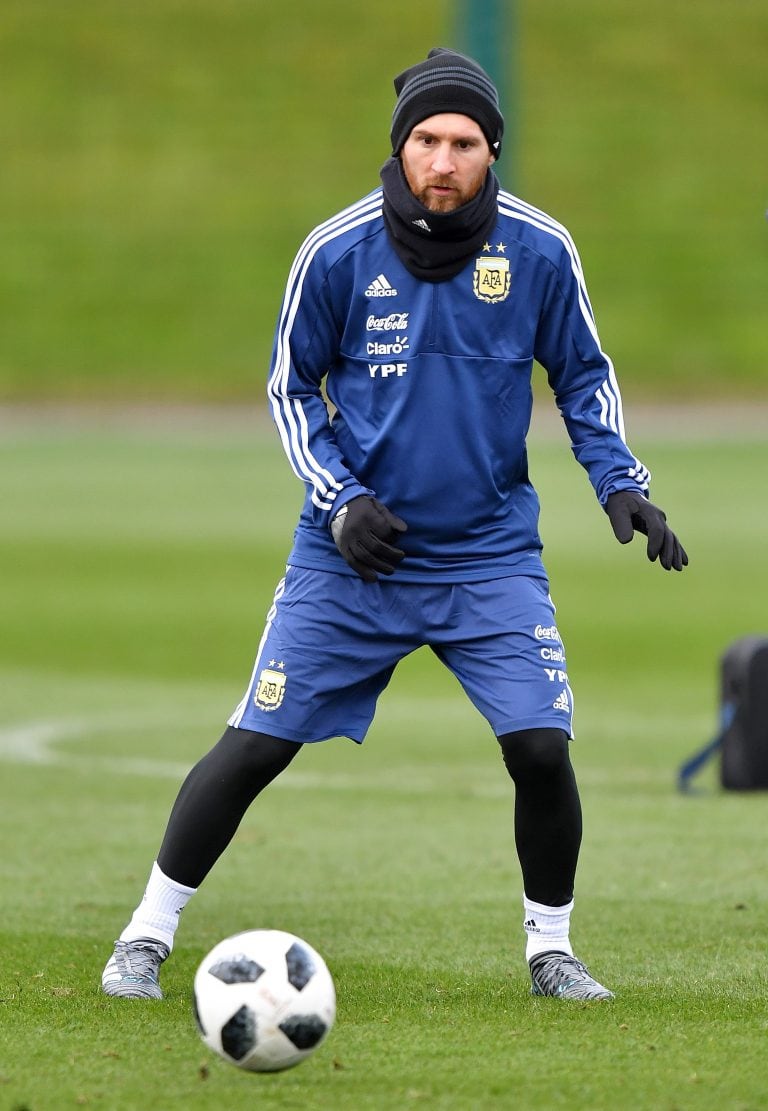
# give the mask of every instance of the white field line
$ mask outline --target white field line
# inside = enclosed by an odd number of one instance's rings
[[[148,757],[102,756],[90,753],[77,753],[59,748],[59,743],[79,740],[108,731],[134,733],[160,723],[156,717],[122,714],[87,718],[51,719],[0,726],[0,762],[100,771],[119,775],[171,779],[181,783],[192,764]],[[398,764],[389,769],[378,768],[373,774],[303,771],[292,765],[272,786],[304,790],[331,790],[382,791],[410,795],[446,794],[452,796],[512,800],[512,787],[501,766],[489,775],[487,767],[469,763],[462,765]],[[592,769],[579,773],[579,781],[585,785],[596,786],[630,784],[634,786],[671,783],[672,769],[669,773],[656,769],[626,766],[621,768]]]
[[[97,768],[128,774],[180,778],[187,774],[189,764],[145,758],[95,756],[90,754],[79,754],[61,750],[56,747],[59,742],[81,739],[107,730],[111,732],[120,729],[135,731],[147,727],[146,719],[136,719],[128,725],[122,716],[118,722],[113,718],[43,720],[11,726],[0,726],[0,759],[7,762],[57,766]]]
[[[116,757],[77,753],[58,748],[58,743],[82,739],[105,731],[130,733],[146,728],[149,722],[144,716],[127,720],[124,714],[118,718],[112,717],[44,720],[0,727],[0,761],[105,771],[115,774],[182,780],[190,769],[190,764],[146,757]],[[453,769],[455,782],[446,781],[445,769],[422,765],[406,766],[399,764],[389,772],[377,771],[375,777],[335,772],[302,772],[291,768],[275,781],[276,785],[297,789],[386,790],[409,794],[432,794],[458,790],[465,795],[489,797],[510,797],[511,787],[503,775],[498,785],[479,782],[467,788],[466,769]]]

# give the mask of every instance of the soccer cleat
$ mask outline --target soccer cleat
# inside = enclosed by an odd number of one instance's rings
[[[160,941],[143,938],[131,942],[116,941],[113,955],[107,963],[102,974],[102,988],[105,994],[117,997],[137,999],[163,999],[163,994],[158,981],[160,964],[169,956],[170,948]]]
[[[606,1000],[614,998],[614,994],[594,979],[582,962],[564,952],[550,951],[534,956],[529,963],[532,979],[531,995],[548,996],[566,999],[585,1000]]]

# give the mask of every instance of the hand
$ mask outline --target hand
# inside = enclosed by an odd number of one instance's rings
[[[331,534],[342,556],[365,582],[377,582],[378,574],[391,575],[404,557],[404,551],[392,545],[398,540],[398,534],[406,531],[407,525],[375,498],[366,495],[354,498],[341,508],[331,521]]]
[[[625,544],[632,540],[635,530],[648,536],[647,554],[650,561],[658,559],[664,569],[681,571],[683,566],[688,565],[688,556],[676,536],[667,526],[665,513],[641,495],[627,490],[622,490],[608,496],[605,507],[615,535],[621,544]]]

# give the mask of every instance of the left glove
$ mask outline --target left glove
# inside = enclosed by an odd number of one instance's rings
[[[665,513],[641,495],[632,491],[622,490],[608,496],[605,507],[616,538],[620,543],[625,544],[631,541],[636,530],[648,537],[647,550],[648,559],[652,561],[658,559],[664,569],[681,571],[688,562],[688,557],[678,538],[667,525]]]
[[[361,495],[351,500],[340,509],[331,522],[330,528],[334,541],[345,560],[365,582],[372,583],[377,581],[379,574],[391,575],[404,557],[404,551],[396,546],[400,534],[407,530],[406,523],[375,498],[365,495]]]

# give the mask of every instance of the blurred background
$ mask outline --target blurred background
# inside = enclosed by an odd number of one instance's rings
[[[0,401],[261,401],[272,330],[287,268],[299,243],[312,226],[378,184],[378,169],[387,156],[394,75],[438,44],[476,50],[492,71],[504,98],[508,130],[501,183],[568,225],[580,249],[604,347],[613,355],[626,400],[765,399],[768,146],[765,141],[768,97],[768,6],[764,0],[647,0],[642,5],[598,0],[440,0],[364,5],[342,0],[277,4],[257,0],[4,0],[0,14],[0,150]]]

